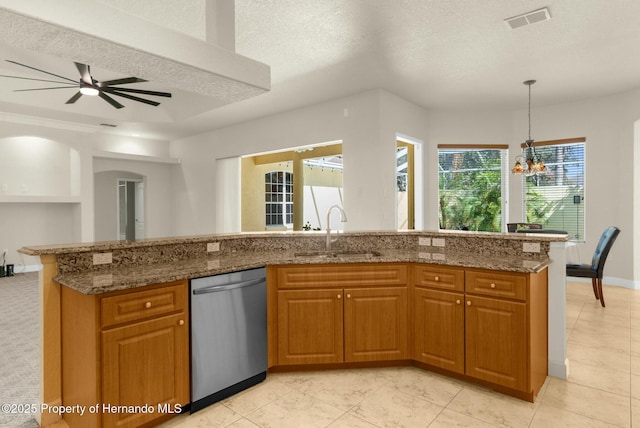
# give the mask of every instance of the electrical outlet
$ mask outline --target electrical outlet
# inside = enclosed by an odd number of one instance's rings
[[[93,256],[93,265],[107,264],[111,264],[112,262],[112,253],[110,252],[106,252],[104,253],[94,253]]]
[[[529,243],[525,242],[524,244],[523,242],[523,252],[527,252],[540,253],[540,243]]]
[[[445,247],[445,239],[443,238],[433,238],[432,241],[432,245],[438,247]]]
[[[431,238],[429,237],[419,237],[419,246],[430,246],[431,244]]]
[[[220,261],[219,259],[215,259],[213,260],[208,260],[207,263],[207,269],[210,270],[216,269],[220,268]]]
[[[431,253],[425,252],[419,252],[418,257],[421,259],[431,259]]]
[[[216,252],[220,251],[220,243],[218,242],[213,242],[211,243],[207,243],[207,252]]]
[[[446,260],[446,257],[444,253],[433,253],[432,255],[432,259],[435,260],[443,261]]]

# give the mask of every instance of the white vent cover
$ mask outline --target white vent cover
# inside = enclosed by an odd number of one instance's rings
[[[551,18],[549,12],[547,7],[516,16],[509,18],[505,19],[505,22],[510,29],[515,29],[527,25],[539,22],[548,20]]]

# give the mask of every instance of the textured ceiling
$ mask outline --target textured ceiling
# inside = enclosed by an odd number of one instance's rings
[[[119,119],[117,132],[147,132],[147,136],[170,139],[203,132],[207,130],[374,88],[385,89],[428,109],[526,109],[527,92],[522,82],[528,79],[539,80],[533,90],[533,106],[549,105],[627,91],[640,86],[640,26],[636,23],[640,12],[640,2],[636,0],[605,2],[598,0],[551,0],[544,2],[529,0],[251,0],[236,0],[236,52],[244,56],[271,66],[271,92],[236,103],[220,106],[200,99],[192,113],[180,115],[163,113],[169,119],[160,121],[148,117],[159,112],[129,113],[136,117]],[[10,93],[15,85],[0,78],[0,107],[2,111],[31,112],[44,116],[63,115],[65,120],[89,123],[96,120],[95,115],[53,110],[45,102],[55,94],[42,94],[41,101],[20,102]],[[548,6],[552,19],[511,31],[503,19],[541,8]],[[177,112],[189,105],[192,99],[188,96],[169,100]],[[188,13],[181,8],[172,11],[178,24],[188,18]],[[6,64],[2,64],[0,73],[6,74]]]

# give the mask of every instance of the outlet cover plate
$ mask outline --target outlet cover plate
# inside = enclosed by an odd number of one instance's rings
[[[419,246],[431,246],[431,238],[429,237],[419,237]]]
[[[445,247],[445,239],[443,238],[433,238],[432,241],[432,245],[436,247]]]
[[[529,243],[525,242],[524,244],[523,242],[523,252],[541,253],[540,252],[540,243]]]
[[[94,253],[93,256],[93,265],[110,264],[112,263],[112,253],[110,252],[107,252],[103,253]]]
[[[218,242],[209,242],[211,243],[207,243],[207,252],[216,252],[220,251],[220,243]]]

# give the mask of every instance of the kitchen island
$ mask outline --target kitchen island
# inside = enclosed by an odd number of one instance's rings
[[[113,242],[31,247],[21,249],[22,253],[40,256],[43,266],[41,277],[42,331],[42,375],[41,380],[42,402],[50,405],[63,404],[62,385],[62,335],[60,327],[63,318],[61,294],[71,291],[79,296],[100,296],[106,293],[123,293],[159,284],[263,266],[311,265],[330,265],[404,264],[467,268],[534,275],[549,270],[548,375],[566,377],[566,343],[564,323],[565,309],[564,247],[567,236],[454,232],[413,232],[366,232],[341,234],[330,255],[324,254],[325,234],[308,232],[233,234]],[[61,416],[43,412],[41,423],[45,426],[57,422]],[[532,244],[534,252],[523,252],[524,243]]]

